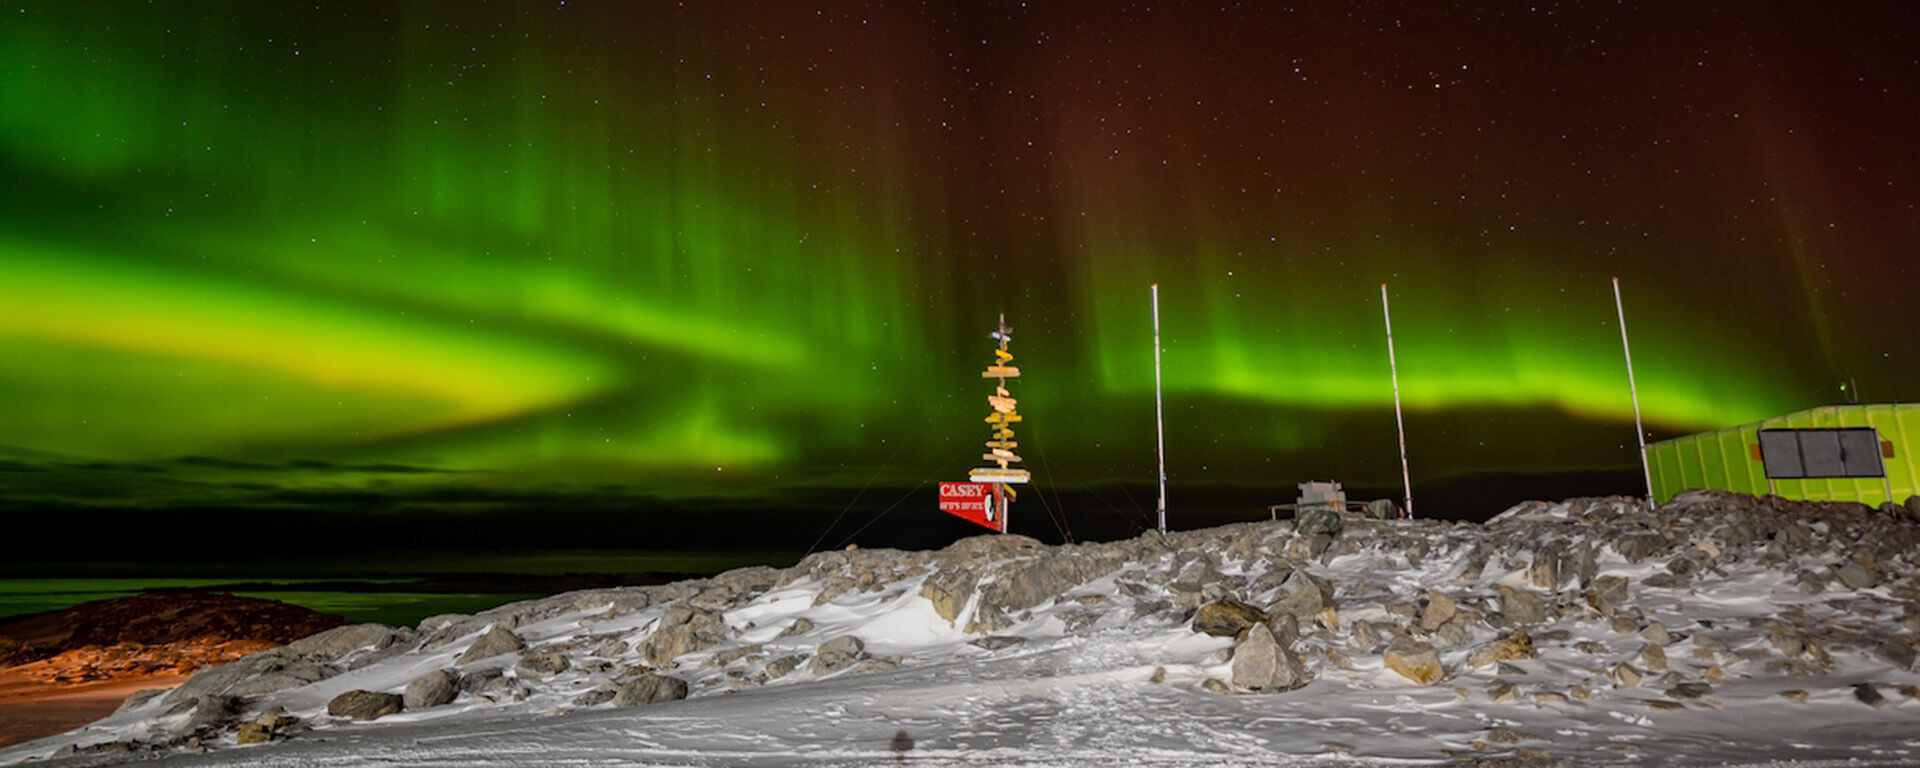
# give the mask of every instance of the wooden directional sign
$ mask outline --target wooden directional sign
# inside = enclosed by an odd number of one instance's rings
[[[1023,484],[1028,483],[1030,479],[1029,471],[1022,469],[1004,469],[996,467],[983,467],[970,469],[970,480],[982,483]]]
[[[986,482],[941,482],[939,486],[940,496],[939,506],[942,511],[1001,533],[1005,533],[1005,519],[1004,510],[998,507],[992,483]]]

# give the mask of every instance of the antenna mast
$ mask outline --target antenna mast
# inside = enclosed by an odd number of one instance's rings
[[[1167,496],[1166,485],[1167,477],[1165,461],[1161,373],[1161,350],[1160,341],[1157,282],[1150,286],[1154,342],[1155,397],[1159,492],[1157,509],[1158,513],[1158,530],[1162,535],[1167,532],[1166,514],[1167,510]]]
[[[1397,362],[1395,358],[1387,285],[1382,283],[1381,292],[1391,376],[1403,479],[1404,505],[1404,516],[1411,520],[1412,512],[1410,474],[1400,396],[1397,377]]]
[[[1612,277],[1612,284],[1620,326],[1631,395],[1635,414],[1636,436],[1638,442],[1640,462],[1643,468],[1649,503],[1654,504],[1654,494],[1648,462],[1645,435],[1635,381],[1621,295],[1619,277]]]

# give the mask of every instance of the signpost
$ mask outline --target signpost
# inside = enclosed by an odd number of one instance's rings
[[[990,336],[998,342],[994,363],[983,371],[982,378],[998,380],[995,390],[986,400],[992,411],[983,419],[990,429],[990,439],[985,442],[986,451],[981,458],[990,464],[970,470],[968,483],[942,482],[940,486],[940,510],[1002,533],[1007,531],[1008,507],[1018,494],[1009,485],[1029,483],[1030,474],[1027,470],[1011,466],[1023,461],[1015,451],[1018,447],[1013,426],[1024,419],[1017,411],[1017,402],[1007,387],[1007,380],[1020,377],[1020,369],[1012,365],[1013,355],[1008,349],[1012,334],[1002,313],[997,328]]]

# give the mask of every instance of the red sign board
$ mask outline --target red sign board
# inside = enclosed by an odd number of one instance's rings
[[[939,487],[940,497],[939,502],[940,510],[998,532],[1005,532],[1005,511],[999,507],[991,483],[959,482],[940,482]]]

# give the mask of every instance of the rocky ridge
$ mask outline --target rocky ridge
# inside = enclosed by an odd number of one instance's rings
[[[1026,653],[1027,646],[1085,638],[1190,633],[1193,645],[1158,644],[1126,660],[1154,671],[1140,682],[1220,694],[1303,695],[1308,690],[1437,687],[1490,706],[1577,707],[1608,702],[1658,713],[1718,706],[1715,687],[1732,678],[1776,680],[1785,701],[1806,700],[1808,688],[1835,685],[1836,670],[1876,672],[1847,686],[1862,707],[1898,706],[1914,698],[1920,631],[1920,498],[1882,508],[1692,491],[1655,510],[1632,498],[1595,498],[1521,504],[1484,524],[1350,519],[1336,533],[1299,531],[1290,521],[1249,523],[1107,543],[1049,546],[1022,536],[982,536],[929,552],[853,549],[813,554],[789,569],[753,567],[669,585],[574,592],[464,616],[433,616],[413,628],[344,626],[201,673],[176,690],[132,698],[95,733],[77,731],[58,746],[67,753],[195,750],[284,738],[406,710],[426,716],[476,707],[536,707],[543,712],[635,706],[967,658]],[[853,622],[856,607],[881,605],[914,621],[910,643],[896,626]],[[1473,750],[1521,760],[1540,750],[1490,732]],[[1727,599],[1724,589],[1757,580],[1772,585],[1765,602]],[[114,724],[141,724],[139,741],[115,738]],[[54,751],[43,742],[37,753],[0,752],[0,759],[36,758]],[[395,667],[419,671],[399,680]]]

